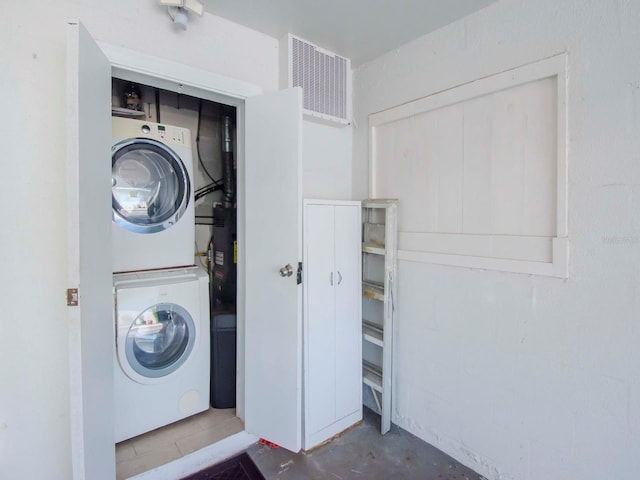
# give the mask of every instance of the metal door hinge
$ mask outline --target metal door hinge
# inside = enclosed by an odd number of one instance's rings
[[[67,306],[78,306],[79,302],[79,297],[78,288],[70,288],[68,289],[67,290]]]
[[[298,285],[302,284],[302,262],[298,262],[297,277],[297,283]]]

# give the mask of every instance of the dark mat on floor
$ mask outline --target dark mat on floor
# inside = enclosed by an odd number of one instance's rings
[[[266,480],[257,468],[251,459],[245,452],[237,456],[184,478],[181,480]]]

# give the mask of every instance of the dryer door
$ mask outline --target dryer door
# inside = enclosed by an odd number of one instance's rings
[[[133,138],[117,143],[112,150],[112,220],[122,227],[132,232],[144,234],[155,233],[168,229],[179,220],[186,210],[190,196],[190,180],[185,166],[177,154],[163,143],[151,139],[141,138]]]
[[[194,348],[196,329],[193,319],[185,309],[179,305],[171,303],[159,303],[142,312],[132,323],[126,335],[124,343],[124,351],[127,365],[137,374],[148,379],[153,379],[167,376],[179,369],[187,360]],[[125,359],[120,355],[121,362]]]

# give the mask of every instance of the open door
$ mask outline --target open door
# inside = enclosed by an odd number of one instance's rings
[[[294,452],[301,450],[302,420],[302,331],[301,285],[297,284],[297,267],[302,258],[301,142],[302,128],[302,103],[301,90],[297,88],[246,99],[245,144],[245,339],[245,430]]]
[[[78,21],[70,21],[67,27],[67,205],[68,230],[67,247],[68,282],[67,286],[68,322],[70,337],[70,381],[71,389],[70,410],[73,474],[74,479],[115,479],[115,453],[113,427],[113,343],[114,331],[111,289],[111,164],[110,156],[111,65],[90,35]]]

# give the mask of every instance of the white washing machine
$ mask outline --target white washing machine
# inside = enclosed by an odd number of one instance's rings
[[[126,118],[112,117],[112,209],[113,273],[188,266],[193,265],[195,230],[193,178],[193,162],[190,130],[183,128]]]
[[[210,366],[210,348],[208,274],[199,267],[163,271],[114,275],[114,310],[116,330],[114,363],[115,441],[119,442],[206,410],[209,406]]]

